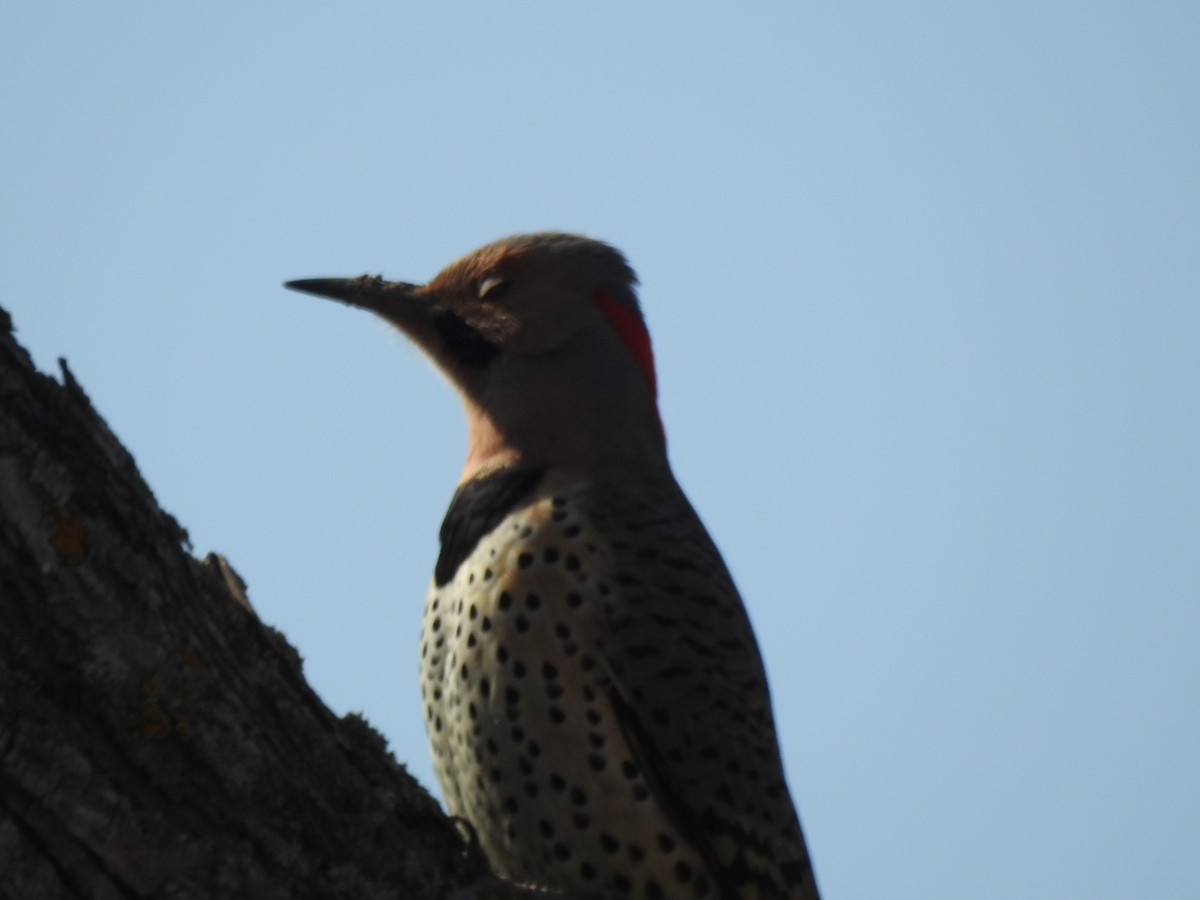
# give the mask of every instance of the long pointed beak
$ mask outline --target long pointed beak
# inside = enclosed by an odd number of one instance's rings
[[[385,316],[403,306],[425,306],[431,301],[416,292],[419,286],[410,283],[385,281],[379,276],[363,276],[352,278],[323,278],[294,280],[283,283],[286,288],[319,296],[335,299],[348,305],[372,311]]]

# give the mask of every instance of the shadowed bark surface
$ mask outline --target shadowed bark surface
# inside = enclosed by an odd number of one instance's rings
[[[258,621],[239,578],[221,557],[193,558],[183,528],[157,504],[126,453],[63,363],[61,383],[36,371],[12,335],[8,315],[0,309],[0,898],[433,898],[474,882],[466,896],[523,893],[485,881],[486,867],[435,803],[388,753],[380,736],[358,717],[335,717],[306,684],[298,655],[278,632]]]

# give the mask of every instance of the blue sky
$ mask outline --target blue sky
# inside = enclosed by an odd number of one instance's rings
[[[0,300],[43,369],[65,356],[166,507],[188,527],[197,552],[223,551],[247,580],[256,609],[300,649],[310,680],[335,711],[363,710],[421,782],[433,785],[417,695],[416,638],[440,520],[462,463],[464,430],[455,396],[413,348],[368,315],[280,289],[283,279],[368,272],[421,281],[473,246],[517,230],[580,229],[622,247],[642,278],[673,464],[740,582],[768,664],[789,776],[828,898],[1194,897],[1200,789],[1200,10],[1194,3],[500,4],[131,3],[106,7],[45,0],[0,11]]]

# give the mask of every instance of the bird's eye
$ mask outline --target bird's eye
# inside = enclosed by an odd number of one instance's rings
[[[478,285],[478,295],[481,300],[494,301],[503,298],[509,291],[512,285],[512,280],[498,275],[485,277]]]

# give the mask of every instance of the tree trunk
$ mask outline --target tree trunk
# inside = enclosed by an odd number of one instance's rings
[[[382,738],[357,716],[336,718],[306,684],[298,655],[280,633],[258,621],[237,576],[222,557],[193,558],[184,529],[158,506],[130,457],[101,419],[63,362],[61,383],[38,372],[12,336],[8,314],[0,310],[0,898],[428,898],[445,896],[464,884],[488,885],[485,865],[435,803],[388,753]],[[474,897],[505,888],[493,885],[472,890]]]

